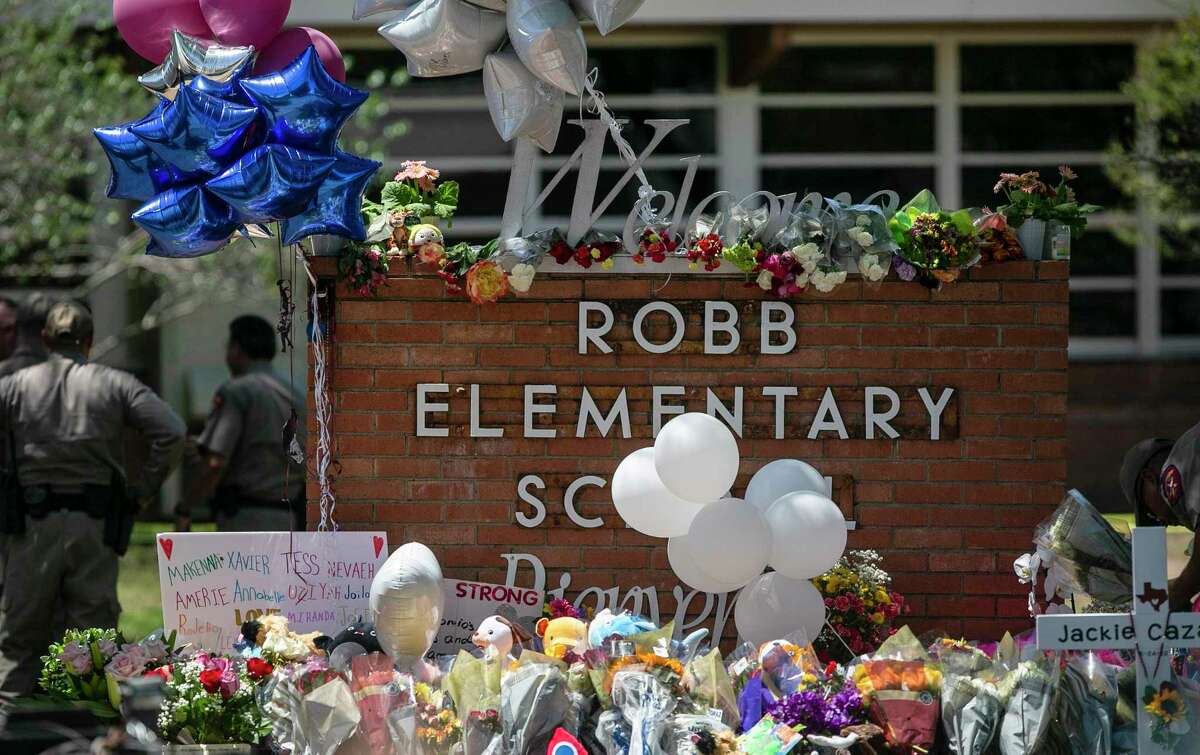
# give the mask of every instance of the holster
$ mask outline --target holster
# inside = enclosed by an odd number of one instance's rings
[[[110,493],[104,528],[104,543],[113,549],[119,556],[123,556],[127,551],[138,512],[138,501],[130,495],[123,474],[114,467],[111,472]]]
[[[3,457],[3,468],[0,468],[0,534],[13,535],[23,535],[26,530],[26,506],[19,481],[15,437],[11,430],[0,440],[5,446]]]

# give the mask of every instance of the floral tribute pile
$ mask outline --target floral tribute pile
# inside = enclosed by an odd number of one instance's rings
[[[1136,715],[1140,709],[1153,714],[1155,739],[1183,753],[1194,739],[1200,688],[1200,658],[1180,653],[1170,660],[1174,680],[1140,695],[1135,689],[1133,659],[1111,652],[1070,653],[1038,651],[1031,632],[993,642],[971,642],[934,633],[918,637],[907,627],[891,628],[904,604],[874,551],[849,552],[835,568],[814,580],[828,606],[828,630],[811,646],[800,633],[756,645],[742,642],[725,654],[700,631],[680,639],[674,629],[628,613],[585,613],[564,599],[549,602],[537,627],[516,631],[504,642],[477,634],[477,651],[400,666],[381,650],[372,624],[359,620],[332,637],[292,632],[280,615],[246,623],[229,652],[194,651],[158,634],[131,644],[113,630],[71,630],[44,656],[41,687],[53,700],[75,703],[112,720],[122,715],[122,688],[140,678],[163,685],[156,731],[165,743],[252,744],[277,752],[400,755],[539,755],[565,745],[596,755],[778,755],[782,753],[950,753],[957,755],[1136,753]]]
[[[998,208],[943,209],[930,190],[923,190],[901,207],[895,192],[879,192],[862,204],[810,194],[794,207],[781,229],[770,223],[766,208],[749,209],[737,204],[724,214],[697,218],[686,232],[673,236],[670,224],[654,218],[635,233],[636,247],[627,251],[619,236],[593,231],[571,245],[557,229],[547,229],[523,238],[497,239],[480,246],[462,243],[447,248],[439,222],[450,220],[458,206],[458,186],[421,162],[408,162],[384,188],[379,202],[365,201],[363,207],[369,229],[366,243],[346,247],[338,267],[347,284],[361,295],[371,295],[385,284],[390,264],[407,258],[434,269],[445,281],[448,294],[466,296],[473,304],[491,303],[512,292],[528,292],[543,258],[566,268],[610,270],[622,256],[646,270],[672,259],[684,259],[691,270],[741,272],[748,285],[783,300],[808,292],[830,293],[855,273],[870,285],[891,276],[935,288],[955,282],[971,266],[1026,257],[1015,231],[1029,220],[1060,223],[1076,238],[1085,230],[1088,216],[1101,208],[1078,202],[1069,183],[1076,175],[1063,165],[1057,186],[1046,185],[1036,171],[1002,175],[994,190],[1005,200]],[[1041,248],[1029,256],[1041,258]]]

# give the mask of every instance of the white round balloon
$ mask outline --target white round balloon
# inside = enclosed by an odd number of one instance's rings
[[[686,534],[694,518],[704,506],[678,498],[663,485],[657,474],[655,462],[656,451],[652,446],[634,451],[622,461],[613,475],[611,487],[612,499],[618,513],[629,527],[649,536],[668,538]]]
[[[444,598],[441,569],[436,557],[430,549],[421,543],[412,542],[405,544],[392,553],[376,575],[371,584],[369,604],[380,645],[397,663],[409,664],[421,659],[431,646],[439,629],[444,608]]]
[[[703,592],[722,593],[734,591],[740,588],[745,583],[733,583],[716,579],[705,573],[693,558],[687,544],[685,536],[670,538],[668,542],[668,560],[672,569],[681,582],[687,586]]]
[[[779,498],[788,493],[808,491],[828,495],[828,489],[823,475],[816,469],[803,461],[792,459],[780,459],[768,463],[755,473],[748,484],[745,496],[746,500],[764,512]]]
[[[701,413],[685,413],[672,419],[662,427],[655,441],[655,466],[664,485],[681,499],[706,504],[718,498],[730,489],[737,476],[740,460],[736,438],[725,424],[711,416]]]
[[[810,492],[785,494],[772,504],[764,515],[771,531],[772,543],[769,563],[775,570],[792,579],[811,579],[833,568],[844,552],[847,541],[847,530],[842,512],[834,502],[823,495]]]
[[[765,520],[757,508],[738,498],[726,498],[703,507],[693,520],[685,541],[688,554],[702,572],[721,584],[745,584],[762,572],[768,561],[771,545],[771,535]]]
[[[826,609],[821,594],[810,581],[790,579],[776,572],[769,572],[758,577],[739,593],[734,614],[736,628],[741,638],[757,646],[802,631],[810,642],[816,639],[825,623]]]

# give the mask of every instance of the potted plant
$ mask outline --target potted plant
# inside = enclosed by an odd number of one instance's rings
[[[1069,238],[1080,236],[1086,227],[1087,216],[1099,210],[1100,206],[1078,203],[1074,191],[1068,184],[1078,176],[1067,166],[1060,166],[1058,170],[1060,177],[1059,184],[1053,188],[1041,180],[1039,172],[1029,171],[1022,174],[1002,173],[993,191],[1005,195],[1006,203],[997,208],[1016,233],[1028,259],[1039,260],[1045,257],[1048,224],[1053,224],[1051,239],[1059,239],[1055,242],[1056,258],[1069,258]],[[1064,242],[1063,227],[1067,229]]]

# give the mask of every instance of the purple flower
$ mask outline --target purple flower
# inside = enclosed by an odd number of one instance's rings
[[[157,661],[166,660],[168,653],[168,649],[162,639],[156,637],[143,640],[139,645],[144,652],[149,660]]]
[[[803,725],[807,731],[818,734],[837,734],[844,728],[862,721],[862,700],[854,686],[849,684],[827,700],[822,690],[808,690],[792,694],[777,701],[767,710],[775,720],[793,726]]]
[[[99,649],[103,657],[110,658],[118,652],[118,646],[114,640],[107,638],[103,638],[98,641]]]
[[[141,676],[150,658],[140,645],[126,644],[122,650],[114,654],[111,661],[105,666],[105,670],[116,677],[126,679]]]
[[[202,653],[197,655],[197,660],[201,663],[205,671],[216,671],[219,675],[219,687],[223,697],[228,698],[238,689],[239,683],[237,672],[237,667],[234,661],[227,657],[210,655]]]
[[[912,281],[916,275],[916,268],[903,259],[897,258],[895,262],[894,268],[899,278],[904,281]]]
[[[81,676],[90,672],[93,667],[90,651],[77,642],[70,642],[64,646],[64,649],[59,658],[66,666],[69,672],[77,676]]]

